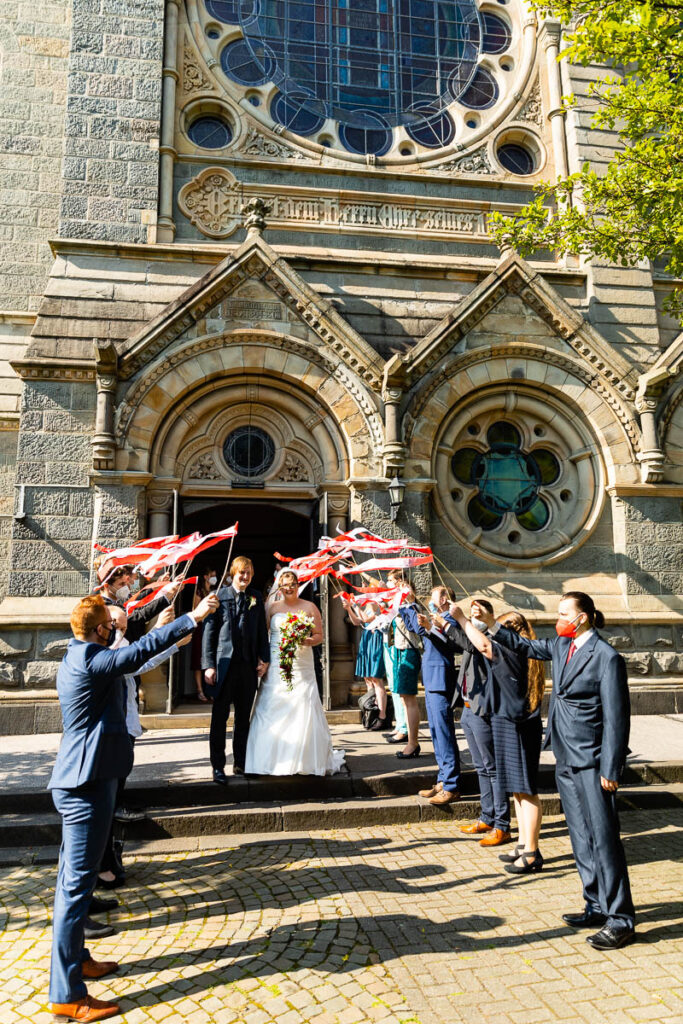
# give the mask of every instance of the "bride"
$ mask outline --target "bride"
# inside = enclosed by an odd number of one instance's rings
[[[309,774],[314,775],[331,774],[340,770],[344,763],[344,752],[333,749],[331,735],[319,697],[314,667],[313,647],[321,643],[323,636],[321,615],[316,605],[298,598],[298,577],[293,570],[282,570],[276,580],[282,598],[270,605],[267,613],[270,632],[270,665],[257,696],[249,732],[245,768],[246,773],[277,775]],[[289,613],[307,614],[314,620],[313,633],[298,650],[293,666],[291,690],[280,672],[280,631]]]

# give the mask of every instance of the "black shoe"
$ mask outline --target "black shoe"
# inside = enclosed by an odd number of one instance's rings
[[[540,872],[542,870],[544,861],[540,851],[528,852],[522,850],[517,859],[521,859],[524,862],[520,865],[513,863],[506,864],[504,868],[506,872],[513,874],[520,874]]]
[[[106,899],[101,899],[93,895],[91,899],[88,911],[89,915],[104,913],[110,910],[116,909],[119,905],[119,901],[114,898]]]
[[[512,853],[506,853],[499,855],[499,860],[507,864],[514,863],[520,856],[524,849],[524,845],[518,845]]]
[[[233,775],[244,775],[245,771],[244,767],[243,767],[235,765],[233,767]]]
[[[213,781],[218,784],[225,786],[229,785],[229,780],[227,776],[223,770],[215,769],[213,771]]]
[[[416,758],[420,756],[421,749],[419,743],[414,750],[408,754],[404,754],[401,750],[395,754],[398,759],[411,759]]]
[[[582,913],[561,915],[564,922],[574,928],[580,928],[599,927],[605,924],[607,918],[602,913],[594,911],[584,910]]]
[[[606,923],[600,931],[593,935],[587,936],[586,942],[596,949],[601,950],[610,950],[617,949],[631,942],[635,936],[635,931],[626,925],[616,927]]]
[[[390,735],[385,737],[386,741],[391,744],[396,744],[401,743],[405,744],[408,738],[407,734],[400,734],[397,736]]]
[[[124,823],[136,822],[142,820],[146,817],[146,812],[143,810],[136,810],[124,807],[120,807],[115,810],[114,814],[114,818],[117,822]]]
[[[378,718],[372,726],[370,726],[370,731],[386,731],[387,724],[390,724],[389,720],[386,716],[385,718]]]
[[[101,923],[90,918],[86,917],[84,925],[84,936],[87,940],[102,938],[109,936],[117,932],[113,925]]]
[[[113,890],[121,887],[125,885],[125,876],[120,874],[114,876],[114,880],[106,880],[98,877],[95,887],[97,889]]]

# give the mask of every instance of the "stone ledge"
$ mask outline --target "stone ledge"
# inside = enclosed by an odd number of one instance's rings
[[[39,626],[54,625],[69,628],[70,615],[79,597],[64,597],[41,597],[37,599],[30,597],[6,597],[0,604],[0,628],[25,628],[29,626]]]

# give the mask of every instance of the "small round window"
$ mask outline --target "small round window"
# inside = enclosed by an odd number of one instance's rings
[[[199,147],[207,149],[221,149],[227,146],[232,140],[233,134],[230,125],[224,120],[217,116],[200,116],[191,123],[187,131],[190,140]]]
[[[514,142],[508,142],[499,147],[496,154],[501,165],[507,170],[518,175],[528,175],[533,173],[535,169],[535,161],[533,156],[527,147]]]
[[[227,438],[223,447],[223,454],[228,467],[239,476],[250,478],[262,477],[272,466],[275,456],[275,445],[273,439],[264,431],[257,427],[248,425],[239,427],[232,431]]]

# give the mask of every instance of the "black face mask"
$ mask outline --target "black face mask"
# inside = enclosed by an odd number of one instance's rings
[[[105,646],[108,647],[112,646],[115,640],[116,634],[116,627],[110,622],[110,628],[108,636],[105,642]],[[103,622],[101,625],[105,625]]]

